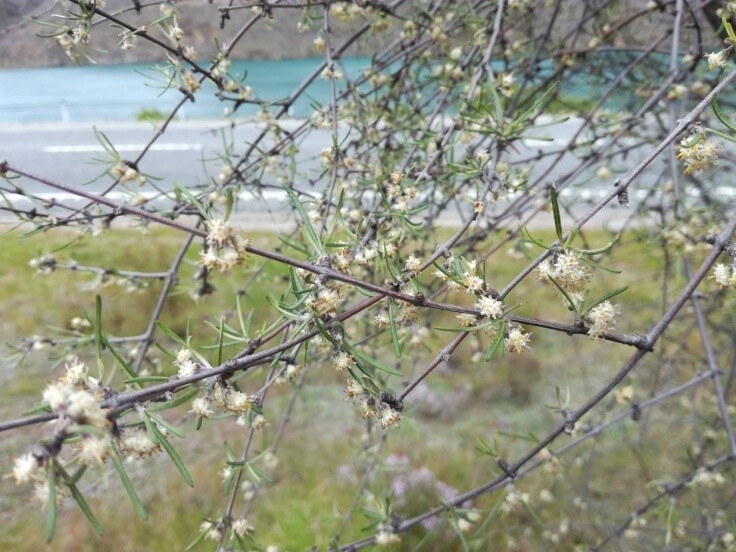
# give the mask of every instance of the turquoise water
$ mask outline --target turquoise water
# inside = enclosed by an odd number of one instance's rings
[[[154,109],[166,113],[180,100],[182,94],[175,89],[166,90],[162,83],[163,75],[155,70],[155,64],[120,64],[0,70],[0,123],[17,123],[47,121],[63,121],[82,122],[106,120],[133,120],[142,109]],[[266,100],[286,99],[321,62],[323,57],[287,60],[233,60],[229,73],[234,77],[247,73],[244,84],[251,86],[255,97]],[[179,115],[180,119],[221,117],[227,104],[215,98],[215,86],[207,82],[196,96],[196,102],[187,102]],[[329,99],[329,84],[319,77],[295,104],[290,112],[294,116],[306,116],[312,113],[311,103],[325,104]],[[370,65],[367,56],[341,59],[343,68],[351,77]],[[244,105],[238,109],[237,116],[254,115],[258,110],[258,106]]]
[[[78,122],[135,120],[140,111],[152,109],[167,114],[180,99],[182,94],[176,89],[165,90],[162,73],[156,71],[155,64],[119,64],[23,69],[0,70],[0,124],[46,121],[67,121]],[[321,62],[322,58],[279,60],[239,60],[231,62],[230,75],[236,78],[245,75],[244,84],[251,86],[255,98],[271,101],[286,99]],[[637,56],[638,51],[599,51],[574,73],[567,73],[563,82],[559,83],[562,99],[577,102],[586,102],[599,96],[627,64]],[[661,81],[668,70],[669,55],[655,53],[629,74],[623,87],[605,101],[604,109],[634,111],[643,103],[634,93],[636,89]],[[218,101],[215,86],[207,81],[196,95],[196,102],[187,102],[178,115],[179,120],[221,117],[224,109],[232,104]],[[326,104],[329,99],[329,83],[318,77],[292,107],[289,115],[303,117],[313,114],[313,104]],[[352,78],[371,64],[368,56],[341,59],[343,70]],[[555,71],[551,62],[542,60],[537,67],[535,79],[542,81]],[[240,117],[257,114],[259,108],[254,105],[242,105],[236,114]],[[510,71],[499,62],[491,62],[495,71]],[[337,82],[338,92],[342,87],[342,81]]]

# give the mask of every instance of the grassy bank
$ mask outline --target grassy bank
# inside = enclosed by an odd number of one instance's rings
[[[461,492],[493,479],[499,472],[495,460],[478,452],[478,440],[498,440],[501,457],[513,459],[559,422],[559,414],[544,405],[554,403],[555,388],[569,389],[573,404],[579,404],[619,367],[632,350],[580,336],[533,330],[533,352],[485,363],[472,360],[480,345],[472,338],[416,392],[408,397],[402,425],[382,438],[365,441],[365,422],[344,399],[343,384],[328,360],[307,365],[306,381],[277,455],[278,465],[258,464],[273,480],[260,482],[262,491],[251,509],[240,492],[235,512],[247,511],[260,543],[278,545],[280,550],[303,550],[314,544],[325,550],[353,500],[365,466],[378,458],[376,475],[368,487],[374,495],[391,494],[402,518],[417,514],[443,500],[443,492]],[[645,413],[639,421],[628,419],[567,455],[547,460],[541,470],[519,481],[515,489],[526,498],[514,506],[503,491],[483,496],[466,505],[482,512],[481,522],[463,536],[469,550],[506,549],[512,541],[523,550],[536,550],[539,542],[565,549],[595,542],[603,527],[609,527],[651,495],[652,483],[688,468],[688,449],[699,424],[683,424],[692,408],[711,399],[699,390]],[[102,281],[90,273],[65,269],[38,276],[27,261],[52,252],[60,263],[162,272],[183,242],[181,236],[159,229],[145,236],[133,229],[99,237],[79,240],[71,233],[25,237],[16,232],[0,235],[0,266],[11,267],[0,276],[0,306],[5,314],[2,331],[9,343],[34,334],[62,338],[73,334],[70,320],[94,309],[95,295],[102,296],[105,330],[111,337],[143,333],[162,282],[131,292],[129,282]],[[166,412],[168,421],[181,421],[187,440],[173,439],[196,484],[188,489],[165,455],[125,465],[150,515],[146,523],[137,518],[113,471],[106,466],[84,476],[84,490],[106,533],[98,537],[71,500],[65,504],[51,550],[181,550],[195,537],[202,517],[218,518],[227,503],[219,471],[225,466],[224,441],[239,452],[247,434],[229,418],[208,420],[201,431],[182,408]],[[276,316],[265,300],[266,292],[279,293],[285,268],[255,260],[248,268],[213,280],[216,292],[197,301],[192,298],[198,250],[191,247],[177,285],[160,318],[182,336],[189,324],[195,343],[212,343],[213,331],[201,321],[218,322],[240,293],[246,310],[254,309],[254,328]],[[622,333],[644,333],[661,312],[662,250],[644,236],[631,236],[620,243],[606,263],[623,273],[598,272],[592,294],[629,284],[630,288],[620,299]],[[43,550],[44,513],[28,497],[30,490],[4,478],[0,483],[0,540],[11,550]],[[13,417],[39,400],[41,389],[59,373],[58,362],[48,359],[49,348],[27,354],[20,370],[6,362],[0,396],[2,419]],[[657,352],[644,362],[631,381],[639,400],[661,388],[685,381],[699,369],[682,356],[679,366],[663,366],[659,360],[693,336],[693,327],[674,327]],[[529,279],[508,298],[519,314],[571,323],[571,315],[551,288]],[[463,549],[449,523],[414,529],[394,550],[444,550]],[[269,445],[293,390],[286,384],[269,393],[264,413],[270,424],[254,442],[256,453]],[[6,433],[2,450],[2,472],[9,473],[13,458],[43,435],[43,428]],[[449,338],[446,332],[434,331],[401,365],[408,374],[421,368]],[[679,521],[696,516],[698,500],[726,501],[723,491],[713,489],[687,496],[677,505]],[[493,284],[502,287],[529,261],[508,256],[506,262],[488,267]],[[611,400],[588,421],[593,425],[627,409],[631,405]],[[358,513],[341,534],[341,543],[360,538],[367,519]],[[661,543],[663,523],[652,523],[639,531],[652,543]],[[165,357],[151,373],[174,374],[171,362]],[[593,244],[603,244],[610,237],[599,231],[585,236]],[[268,246],[274,239],[265,233],[251,237],[257,245]],[[432,320],[433,326],[449,326],[453,319],[439,315]],[[673,295],[684,280],[676,276],[668,281]],[[389,335],[376,340],[390,348]],[[458,294],[440,300],[461,301]],[[265,367],[253,375],[265,377]],[[402,485],[412,491],[401,495]]]

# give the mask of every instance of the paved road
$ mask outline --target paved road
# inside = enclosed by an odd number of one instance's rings
[[[64,183],[77,186],[89,182],[106,169],[104,164],[94,162],[95,158],[105,158],[106,152],[95,135],[94,128],[103,133],[113,143],[123,159],[135,159],[154,133],[154,126],[148,123],[101,123],[97,125],[61,123],[60,124],[0,125],[0,156],[11,163]],[[263,125],[255,122],[236,127],[232,132],[227,125],[211,121],[195,122],[174,122],[163,136],[156,141],[141,163],[139,169],[157,177],[162,188],[171,189],[175,181],[185,186],[206,182],[209,177],[216,177],[223,162],[218,157],[226,142],[232,141],[236,151],[240,151],[261,132]],[[302,145],[302,152],[299,157],[300,162],[320,154],[322,140],[311,140]],[[88,185],[86,189],[96,191],[103,189],[113,181],[108,176]],[[299,122],[289,121],[283,125],[288,130],[295,128]],[[39,191],[39,185],[33,184],[28,187],[29,191]]]
[[[49,124],[10,125],[0,126],[0,158],[42,176],[94,192],[102,190],[113,181],[107,175],[95,182],[90,182],[104,170],[106,166],[92,161],[105,155],[104,149],[96,137],[91,124]],[[140,169],[161,179],[157,184],[161,189],[170,190],[177,183],[186,187],[202,183],[218,175],[223,162],[217,155],[223,151],[225,142],[231,142],[238,153],[261,132],[263,125],[255,121],[238,125],[235,129],[214,121],[173,122],[164,136],[157,141],[141,163]],[[155,132],[151,123],[100,123],[95,127],[106,135],[125,159],[134,159]],[[513,157],[517,159],[532,158],[537,151],[562,148],[580,124],[580,120],[572,120],[541,128],[528,134],[553,140],[526,139],[519,144]],[[301,143],[297,161],[301,170],[319,167],[319,152],[331,144],[329,131],[311,132],[308,139]],[[542,175],[549,183],[579,162],[570,155],[553,171],[549,171],[546,162],[534,163],[533,176]],[[78,200],[48,189],[38,183],[26,182],[27,191],[56,197],[68,204],[74,204]],[[252,213],[265,211],[265,205],[246,196],[241,208]],[[274,192],[269,198],[269,207],[278,209],[284,202],[284,193]],[[592,201],[605,191],[607,185],[602,184],[586,192]],[[131,187],[144,195],[156,193],[150,185]],[[284,127],[290,131],[299,125],[299,121],[284,121]],[[620,218],[624,213],[610,213],[606,218]],[[632,166],[631,155],[625,165]]]

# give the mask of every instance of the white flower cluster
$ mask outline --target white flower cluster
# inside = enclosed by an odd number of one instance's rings
[[[87,376],[87,369],[76,357],[71,363],[66,365],[66,371],[57,382],[48,385],[41,396],[52,411],[59,415],[59,419],[67,419],[76,423],[90,425],[102,428],[107,425],[106,413],[99,405],[98,401],[99,389],[96,380]]]
[[[415,199],[418,193],[416,187],[412,186],[402,187],[402,182],[405,176],[404,173],[398,170],[394,170],[389,176],[389,181],[386,188],[388,198],[392,205],[392,209],[400,213],[405,213],[410,209],[412,201]]]
[[[138,459],[147,458],[153,456],[161,451],[161,445],[153,441],[148,435],[145,429],[140,428],[130,431],[126,431],[118,441],[120,452],[131,458]]]
[[[476,294],[484,290],[485,283],[482,278],[479,277],[477,273],[477,261],[474,260],[467,263],[467,269],[463,274],[461,280],[461,286],[465,288],[470,293]]]
[[[385,403],[369,393],[360,383],[349,377],[345,388],[346,394],[346,400],[351,401],[358,406],[364,419],[375,421],[376,425],[382,429],[386,429],[393,426],[398,426],[401,420],[401,412],[390,405]]]
[[[248,240],[240,237],[230,223],[220,219],[213,219],[207,223],[209,232],[206,240],[208,248],[201,256],[200,263],[210,270],[216,269],[225,274],[229,273],[234,267],[244,263],[248,244]]]
[[[173,364],[178,367],[177,378],[186,378],[192,376],[199,370],[199,366],[192,359],[192,354],[190,349],[186,348],[183,348],[178,351],[176,359]]]
[[[503,302],[488,296],[483,296],[475,303],[475,308],[478,309],[483,316],[493,319],[499,319],[503,314],[504,306]]]
[[[710,52],[706,57],[708,64],[708,70],[711,71],[715,69],[725,67],[726,62],[727,58],[727,50],[722,50],[717,52]]]
[[[693,486],[701,486],[707,488],[714,488],[722,486],[727,482],[723,475],[718,472],[711,471],[704,468],[701,468],[690,481],[688,485]]]
[[[391,528],[385,524],[380,524],[379,529],[376,535],[375,540],[375,544],[381,546],[388,546],[400,542],[400,537]]]
[[[524,503],[528,503],[530,498],[529,494],[525,492],[519,492],[514,485],[509,485],[507,488],[507,493],[504,501],[501,505],[500,508],[504,514],[506,514],[523,509]]]
[[[618,309],[608,301],[604,301],[594,307],[587,313],[586,318],[591,324],[588,334],[595,339],[612,330],[615,325],[615,316]]]
[[[583,291],[590,279],[590,272],[580,264],[580,256],[572,251],[567,251],[544,260],[538,267],[539,279],[548,283],[550,279],[554,279],[564,290],[575,293]]]
[[[701,135],[699,139],[695,136],[691,135],[683,139],[677,149],[676,157],[683,162],[684,172],[688,174],[705,170],[718,162],[718,146]]]
[[[718,286],[722,288],[730,286],[736,288],[736,264],[728,265],[722,263],[718,263],[714,267],[712,276]]]
[[[531,333],[523,333],[521,326],[514,325],[509,330],[508,335],[504,340],[505,353],[521,353],[530,349],[529,344]]]

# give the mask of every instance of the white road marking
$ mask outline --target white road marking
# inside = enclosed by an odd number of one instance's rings
[[[102,145],[96,144],[88,145],[64,145],[44,146],[41,150],[45,153],[76,153],[99,152],[105,151]],[[203,146],[199,143],[154,143],[149,149],[149,151],[201,151]],[[122,144],[114,146],[118,152],[142,151],[146,144]]]

